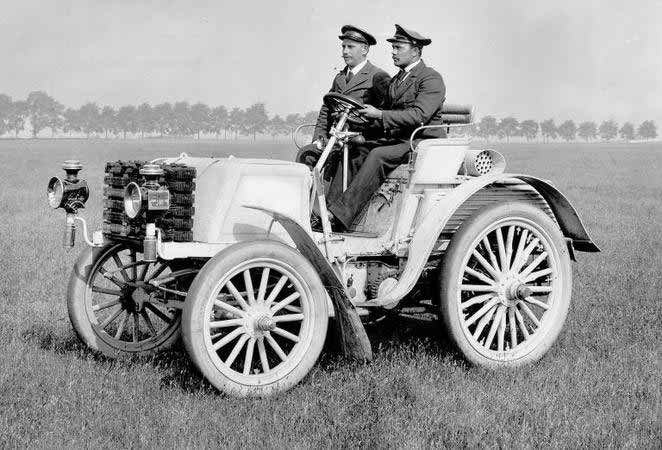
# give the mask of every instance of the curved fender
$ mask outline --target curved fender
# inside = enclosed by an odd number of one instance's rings
[[[317,271],[332,301],[338,323],[338,331],[342,348],[345,356],[361,361],[372,361],[371,345],[358,313],[348,297],[343,284],[315,243],[312,238],[296,220],[281,213],[263,207],[244,205],[244,207],[259,210],[270,216],[284,228],[294,242],[299,252],[310,261]]]
[[[374,302],[387,308],[394,308],[402,298],[409,293],[416,283],[439,236],[448,221],[459,207],[476,192],[492,183],[512,179],[519,179],[532,186],[547,201],[555,216],[565,236],[572,239],[577,250],[592,252],[598,252],[599,248],[592,242],[577,213],[565,196],[548,183],[542,180],[528,175],[495,173],[471,179],[457,187],[441,200],[430,214],[425,217],[414,232],[407,254],[417,256],[409,257],[397,285],[383,297],[378,299]]]

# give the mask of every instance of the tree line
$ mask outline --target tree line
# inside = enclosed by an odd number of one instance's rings
[[[27,128],[35,139],[44,129],[49,129],[52,136],[59,132],[69,135],[73,133],[82,133],[88,136],[119,137],[126,138],[130,136],[193,136],[199,138],[204,135],[236,139],[239,134],[255,138],[257,134],[275,136],[289,134],[299,125],[317,121],[317,110],[302,115],[298,113],[288,114],[284,118],[278,115],[269,118],[264,103],[256,103],[244,109],[236,107],[229,110],[224,106],[211,107],[201,102],[190,104],[185,101],[152,105],[144,103],[137,106],[127,105],[116,108],[109,106],[100,106],[92,102],[86,103],[77,109],[67,108],[43,91],[34,91],[29,94],[26,100],[13,101],[9,95],[0,94],[0,136],[7,134],[16,137]]]
[[[152,105],[144,103],[137,106],[127,105],[116,108],[89,102],[77,109],[67,108],[43,91],[34,91],[29,94],[26,100],[14,100],[8,95],[0,94],[0,136],[12,134],[16,137],[27,128],[36,138],[42,130],[49,129],[52,135],[63,133],[70,136],[74,133],[82,133],[88,136],[118,137],[137,136],[194,136],[198,138],[203,135],[237,139],[238,135],[251,136],[254,140],[257,134],[275,136],[290,134],[299,125],[316,122],[318,111],[311,111],[305,114],[293,113],[283,117],[276,115],[269,117],[264,103],[256,103],[244,109],[234,107],[229,110],[224,106],[211,107],[201,102],[190,104],[185,101]],[[614,120],[605,120],[598,126],[594,121],[587,121],[577,124],[572,120],[567,120],[558,125],[551,119],[540,122],[531,119],[520,121],[513,117],[498,119],[489,115],[461,132],[487,140],[497,139],[509,141],[516,136],[530,141],[541,138],[543,142],[560,139],[570,142],[581,139],[587,142],[598,139],[610,141],[619,137],[627,142],[634,139],[653,139],[658,136],[655,121],[647,120],[636,126],[628,121],[619,126]]]

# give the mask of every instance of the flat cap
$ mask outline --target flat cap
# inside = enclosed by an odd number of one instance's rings
[[[353,25],[344,25],[341,29],[342,34],[338,36],[341,40],[345,39],[349,39],[357,42],[369,45],[376,45],[376,39],[369,33]]]
[[[394,36],[386,41],[393,43],[394,42],[400,42],[409,43],[418,46],[425,46],[431,44],[431,39],[425,37],[415,31],[407,29],[401,26],[402,25],[395,24],[396,31]]]

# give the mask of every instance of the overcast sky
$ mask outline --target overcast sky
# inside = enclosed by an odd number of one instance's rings
[[[244,107],[257,101],[265,102],[269,113],[303,112],[320,107],[321,97],[329,88],[335,70],[341,69],[339,27],[350,22],[373,32],[379,43],[370,50],[369,59],[393,75],[396,71],[390,58],[390,45],[384,40],[392,35],[396,22],[433,39],[423,54],[425,62],[438,70],[447,82],[447,102],[475,104],[480,114],[540,119],[608,120],[639,122],[652,117],[662,125],[662,1],[644,0],[629,2],[608,0],[472,1],[311,1],[255,1],[251,0],[179,1],[100,0],[70,1],[0,1],[0,92],[23,100],[31,90],[45,90],[63,104],[76,107],[87,101],[113,105],[186,101]]]

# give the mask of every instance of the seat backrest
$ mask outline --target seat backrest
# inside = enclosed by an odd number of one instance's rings
[[[447,104],[442,105],[442,122],[444,125],[471,124],[474,118],[474,110],[473,106],[469,105]]]

